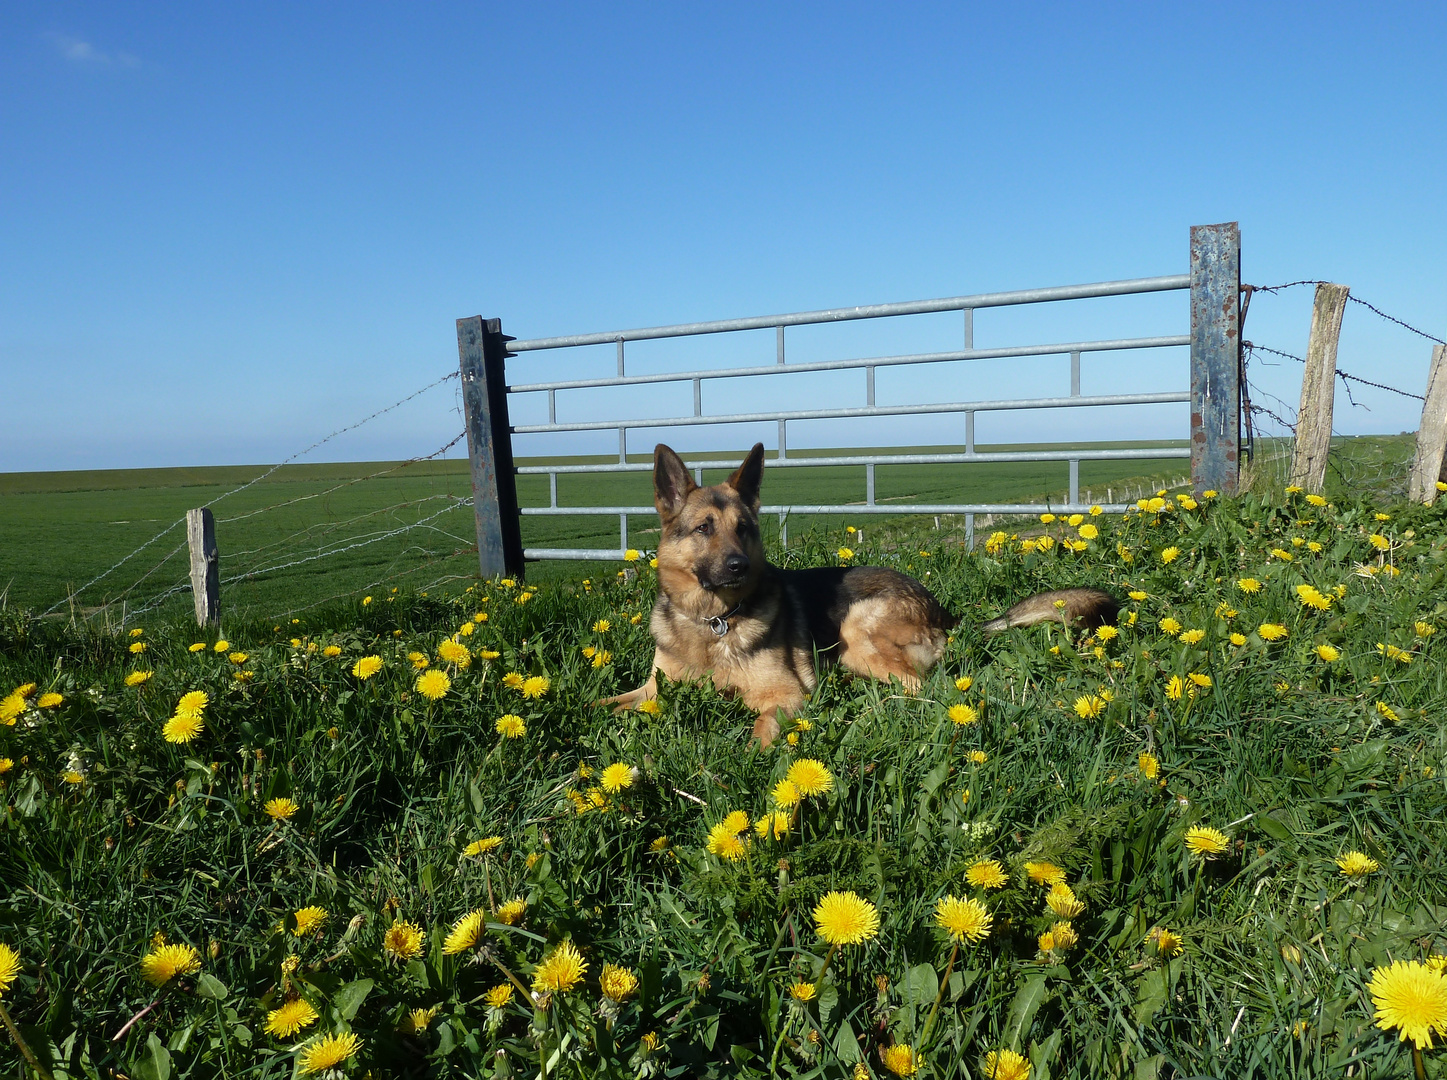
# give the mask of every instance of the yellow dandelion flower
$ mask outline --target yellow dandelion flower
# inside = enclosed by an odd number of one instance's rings
[[[392,956],[404,961],[421,954],[424,935],[422,927],[398,917],[385,933],[383,941],[384,950]]]
[[[569,940],[561,944],[538,965],[534,973],[533,990],[540,993],[568,992],[574,988],[586,972],[588,967],[581,954]]]
[[[6,944],[0,942],[0,995],[4,994],[17,978],[21,968],[21,963],[19,953]]]
[[[1398,713],[1385,703],[1379,700],[1375,704],[1375,709],[1377,713],[1385,719],[1392,723],[1400,723],[1400,717]]]
[[[200,969],[201,961],[199,952],[191,945],[177,944],[173,945],[160,945],[147,954],[140,963],[142,977],[156,987],[164,986],[173,978],[194,973]]]
[[[789,987],[789,993],[794,1000],[805,1002],[812,1000],[817,996],[817,989],[814,984],[802,981],[797,981]]]
[[[1068,921],[1058,921],[1052,925],[1050,933],[1054,940],[1054,947],[1059,950],[1064,951],[1071,949],[1077,944],[1079,939],[1077,933]]]
[[[594,623],[592,628],[595,633],[607,633],[611,628],[611,622],[607,619],[599,619]]]
[[[1197,644],[1205,638],[1205,630],[1197,629],[1183,631],[1179,636],[1179,640],[1186,644],[1191,645]]]
[[[1166,929],[1162,928],[1153,936],[1158,954],[1167,957],[1174,955],[1180,951],[1182,943],[1181,937]]]
[[[435,701],[441,699],[448,691],[451,685],[451,680],[445,672],[437,669],[430,669],[422,673],[417,679],[415,685],[416,691],[430,700]]]
[[[317,1021],[319,1016],[314,1007],[303,998],[296,998],[267,1013],[265,1030],[276,1038],[289,1038]]]
[[[974,886],[987,889],[996,888],[1003,888],[1008,882],[1008,877],[999,861],[980,859],[966,869],[966,879],[968,883]]]
[[[799,802],[801,795],[798,789],[791,781],[785,779],[778,782],[772,790],[771,797],[777,806],[786,809],[792,808]]]
[[[1209,675],[1198,673],[1188,673],[1189,680],[1197,687],[1204,689],[1212,687],[1212,679]]]
[[[960,899],[948,894],[937,902],[935,916],[936,924],[947,932],[952,940],[958,942],[967,940],[972,943],[977,943],[989,935],[992,924],[992,917],[984,906],[975,899]]]
[[[1388,967],[1375,969],[1367,987],[1375,1007],[1375,1026],[1383,1030],[1400,1029],[1399,1041],[1410,1039],[1418,1050],[1432,1048],[1432,1030],[1436,1030],[1439,1035],[1447,1035],[1447,979],[1420,962],[1397,960]]]
[[[973,683],[972,677],[966,676],[961,676],[955,680],[955,686],[961,693],[966,692],[972,687]]]
[[[1095,525],[1087,523],[1080,526],[1078,530],[1079,536],[1084,540],[1091,540],[1096,539],[1099,535],[1099,530]]]
[[[541,698],[548,692],[550,685],[550,679],[544,676],[532,676],[523,680],[520,690],[524,698],[533,699]]]
[[[1416,636],[1423,638],[1431,637],[1436,631],[1436,627],[1433,625],[1424,621],[1418,620],[1414,622],[1414,632]]]
[[[1315,647],[1314,651],[1319,658],[1323,661],[1329,663],[1337,661],[1341,655],[1340,650],[1329,644],[1320,644]]]
[[[1103,642],[1108,642],[1119,636],[1119,632],[1117,628],[1108,624],[1100,626],[1096,630],[1096,637]]]
[[[977,710],[966,704],[958,703],[948,708],[947,715],[950,720],[957,725],[964,726],[976,723],[979,718]]]
[[[1258,628],[1258,633],[1263,640],[1274,642],[1285,638],[1288,634],[1288,630],[1284,625],[1272,623],[1263,623]]]
[[[644,713],[651,716],[656,717],[660,714],[661,710],[659,703],[654,699],[646,699],[637,705],[635,711]]]
[[[208,706],[209,698],[206,692],[197,690],[182,695],[176,707],[177,714],[185,713],[194,714],[200,712]]]
[[[1247,643],[1247,638],[1242,634],[1238,632],[1234,632],[1229,635],[1229,640],[1231,644],[1238,647],[1243,646]]]
[[[134,642],[127,646],[130,653],[138,655],[147,651],[149,646],[144,642]]]
[[[1156,780],[1159,774],[1159,762],[1156,756],[1148,752],[1142,752],[1138,758],[1138,768],[1143,777],[1149,780]]]
[[[1180,553],[1180,548],[1171,546],[1164,549],[1160,554],[1161,560],[1163,564],[1169,564],[1179,557]]]
[[[427,668],[430,662],[427,656],[419,652],[414,651],[407,653],[407,658],[416,670],[423,670]]]
[[[1128,595],[1131,599],[1138,602],[1146,600],[1148,597],[1148,592],[1137,590],[1133,590],[1128,593]]]
[[[504,714],[495,723],[495,729],[502,737],[513,739],[522,737],[526,732],[526,724],[522,717],[515,714]]]
[[[299,1073],[303,1075],[330,1071],[341,1065],[354,1055],[362,1045],[362,1041],[356,1034],[349,1032],[342,1034],[333,1034],[324,1036],[307,1045],[300,1055]]]
[[[842,562],[846,562],[853,559],[855,552],[847,547],[840,547],[837,551],[837,557]]]
[[[515,898],[503,904],[494,912],[492,921],[509,926],[516,925],[526,913],[527,901],[521,898]]]
[[[453,925],[444,942],[443,951],[445,955],[453,955],[464,952],[475,947],[481,939],[486,912],[482,909],[476,909],[459,918]]]
[[[369,655],[361,658],[355,663],[352,669],[352,674],[359,679],[365,680],[370,678],[382,670],[384,663],[381,657],[376,655]]]
[[[63,696],[55,692],[48,692],[39,696],[36,701],[37,707],[46,709],[58,706],[63,700]]]
[[[862,943],[876,937],[879,927],[879,915],[874,905],[851,891],[843,892],[831,891],[822,898],[812,912],[817,935],[829,945],[845,945]]]
[[[812,797],[824,794],[832,789],[834,781],[832,774],[820,761],[805,758],[794,762],[787,771],[786,778],[803,797]]]
[[[302,937],[322,927],[328,918],[328,913],[326,909],[320,906],[313,905],[294,911],[295,928],[293,932],[295,936]]]
[[[1186,694],[1187,682],[1180,675],[1171,675],[1167,681],[1166,694],[1167,698],[1171,700],[1179,700]]]
[[[264,812],[274,820],[279,821],[288,819],[295,815],[299,809],[298,804],[288,797],[275,797],[268,801],[263,808]]]
[[[463,856],[476,856],[486,854],[498,848],[504,843],[503,838],[499,836],[491,836],[471,842],[463,851]]]
[[[916,1053],[909,1044],[900,1043],[881,1048],[879,1052],[882,1064],[891,1072],[900,1077],[912,1077],[919,1071],[920,1061]]]
[[[142,685],[152,678],[153,673],[150,671],[143,671],[140,670],[129,673],[125,678],[125,685],[129,687],[134,687]]]
[[[755,824],[756,835],[761,839],[782,839],[790,832],[791,814],[781,810],[767,812],[761,816]]]
[[[1165,633],[1174,637],[1183,630],[1183,626],[1173,617],[1167,616],[1159,621],[1158,626]]]
[[[1053,523],[1056,519],[1056,515],[1047,512],[1040,515],[1040,522],[1047,524]]]
[[[449,639],[440,643],[437,650],[439,660],[465,668],[470,665],[472,658],[471,652],[467,647],[456,641]]]
[[[991,1051],[986,1055],[982,1065],[982,1073],[986,1080],[1028,1080],[1031,1069],[1031,1062],[1019,1053],[1009,1049],[1002,1049],[997,1051]]]
[[[974,764],[978,765],[986,763],[988,759],[988,755],[984,751],[976,749],[969,752],[967,756],[969,761]]]
[[[187,744],[201,734],[204,729],[204,722],[198,713],[178,712],[163,724],[162,733],[166,741],[175,744]]]
[[[511,983],[503,983],[495,986],[487,991],[484,997],[486,1005],[492,1009],[501,1009],[511,1002],[514,995],[514,989]]]
[[[1046,904],[1050,911],[1063,919],[1071,919],[1080,915],[1084,910],[1084,905],[1076,896],[1068,884],[1064,882],[1059,882],[1052,886],[1046,898]]]
[[[1040,953],[1048,955],[1056,949],[1056,942],[1053,933],[1046,931],[1038,936],[1037,941],[1037,945]]]
[[[1372,873],[1380,869],[1378,861],[1357,850],[1352,850],[1347,852],[1335,861],[1344,876],[1359,883]]]
[[[1052,886],[1065,880],[1064,870],[1052,863],[1043,861],[1041,862],[1025,862],[1024,868],[1029,878],[1038,884]]]
[[[1259,592],[1262,586],[1259,580],[1251,577],[1246,577],[1238,579],[1236,583],[1239,590],[1246,593],[1255,593]]]
[[[637,992],[639,985],[639,980],[636,974],[626,968],[605,962],[600,974],[600,989],[604,996],[613,1002],[622,1003]]]
[[[323,656],[329,658],[335,658],[341,655],[342,650],[339,646],[333,645],[327,645],[322,651]]]
[[[636,769],[624,763],[614,763],[603,769],[599,779],[600,786],[612,795],[634,785],[636,775]]]
[[[12,770],[14,766],[13,760],[8,757],[0,757],[0,777]]]
[[[624,561],[630,562],[634,562],[639,560],[641,556],[640,550],[629,548],[624,553]]]
[[[1375,533],[1368,536],[1368,541],[1374,549],[1381,551],[1388,551],[1391,546],[1391,542],[1385,536]]]
[[[1105,710],[1106,702],[1099,697],[1094,695],[1077,697],[1074,703],[1074,711],[1083,719],[1091,719],[1099,716]]]
[[[1192,853],[1210,859],[1227,851],[1230,843],[1226,834],[1212,827],[1197,826],[1187,830],[1184,836],[1184,843]]]

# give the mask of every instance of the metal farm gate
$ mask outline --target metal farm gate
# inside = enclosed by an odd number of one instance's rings
[[[770,504],[760,514],[790,514],[963,514],[971,542],[975,514],[1079,512],[1079,463],[1083,460],[1190,458],[1194,490],[1235,491],[1239,435],[1240,249],[1237,223],[1192,227],[1189,274],[525,340],[504,336],[499,319],[459,318],[457,330],[482,575],[521,574],[526,559],[621,559],[628,544],[628,518],[655,515],[653,506],[570,506],[557,503],[557,476],[564,474],[649,472],[650,463],[626,461],[627,433],[631,430],[765,422],[777,423],[777,459],[765,461],[769,469],[849,465],[864,468],[864,502],[845,505]],[[1011,410],[1190,402],[1190,448],[1062,449],[977,453],[974,435],[976,413]],[[988,349],[973,348],[973,313],[976,309],[1190,289],[1190,326],[1178,335],[1028,344]],[[875,468],[880,465],[1061,461],[1069,465],[1068,505],[875,502]],[[1072,363],[1069,395],[913,404],[875,404],[875,373],[878,368],[956,361],[1067,355]],[[786,327],[950,311],[964,313],[964,346],[957,351],[785,363]],[[964,415],[964,447],[959,453],[789,457],[786,448],[789,421],[943,413]],[[710,413],[703,410],[704,381],[847,369],[864,369],[863,404],[851,407]],[[719,367],[628,375],[625,366],[626,342],[770,329],[777,330],[777,362],[745,367]],[[1081,395],[1080,359],[1083,354],[1163,347],[1189,348],[1189,385],[1175,392]],[[557,393],[661,383],[692,383],[692,414],[657,418],[623,416],[578,422],[557,421]],[[617,430],[619,451],[617,463],[515,467],[511,435]],[[616,343],[617,373],[609,378],[507,382],[505,361],[522,353]],[[605,515],[619,518],[618,549],[522,548],[520,515]],[[510,395],[546,395],[548,422],[512,426],[507,418]],[[548,474],[551,494],[548,506],[518,508],[515,474]],[[688,459],[699,478],[703,469],[734,469],[738,460]],[[1124,504],[1111,504],[1106,511],[1122,512]]]

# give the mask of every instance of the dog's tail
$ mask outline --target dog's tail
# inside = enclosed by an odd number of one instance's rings
[[[1120,603],[1117,598],[1102,589],[1083,587],[1041,593],[1027,598],[1010,607],[1001,617],[982,624],[982,632],[988,637],[1013,628],[1030,626],[1049,621],[1058,621],[1066,624],[1077,623],[1088,628],[1114,623],[1118,616]]]

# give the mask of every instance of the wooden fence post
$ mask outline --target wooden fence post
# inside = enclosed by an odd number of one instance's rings
[[[1196,494],[1211,488],[1223,494],[1233,494],[1238,488],[1240,412],[1239,356],[1240,240],[1239,222],[1192,227],[1190,231],[1191,284],[1190,289],[1191,324],[1190,365],[1191,478]]]
[[[214,518],[211,510],[205,507],[187,511],[187,535],[190,557],[190,576],[193,593],[195,613],[198,626],[218,626],[220,618],[219,579],[219,561]]]
[[[508,414],[505,374],[506,343],[514,339],[502,334],[500,319],[483,320],[480,316],[457,320],[460,366],[481,576],[485,578],[507,575],[522,578],[524,562]]]
[[[1438,496],[1437,482],[1447,482],[1447,346],[1437,345],[1433,350],[1421,421],[1416,442],[1416,452],[1409,485],[1409,497],[1412,501],[1432,505]]]
[[[1331,438],[1336,371],[1336,360],[1341,323],[1350,289],[1347,285],[1319,284],[1316,289],[1312,320],[1305,364],[1289,482],[1313,493],[1322,492]]]

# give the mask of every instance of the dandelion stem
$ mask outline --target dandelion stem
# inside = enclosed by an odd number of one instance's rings
[[[497,907],[490,881],[489,860],[484,858],[483,863],[486,889],[488,897],[490,909],[495,911]]]
[[[952,974],[954,964],[957,958],[959,949],[959,941],[956,940],[944,975],[940,982],[937,995],[928,1018],[922,1030],[920,1041],[921,1049],[925,1046],[934,1023],[942,1000],[943,994]]]
[[[12,1039],[31,1068],[44,1080],[53,1080],[52,1076],[40,1063],[31,1049],[20,1034],[3,1002],[0,1002],[0,1018]]]
[[[164,997],[166,992],[164,987],[153,1001],[143,1009],[134,1015],[113,1037],[112,1042],[120,1041],[130,1029],[134,1025],[158,1006]]]
[[[518,990],[522,994],[525,1001],[531,1001],[531,992],[503,963],[494,957],[488,957],[491,961]]]
[[[1414,1045],[1412,1053],[1415,1076],[1419,1080],[1426,1080],[1425,1068],[1423,1055],[1421,1049]]]

